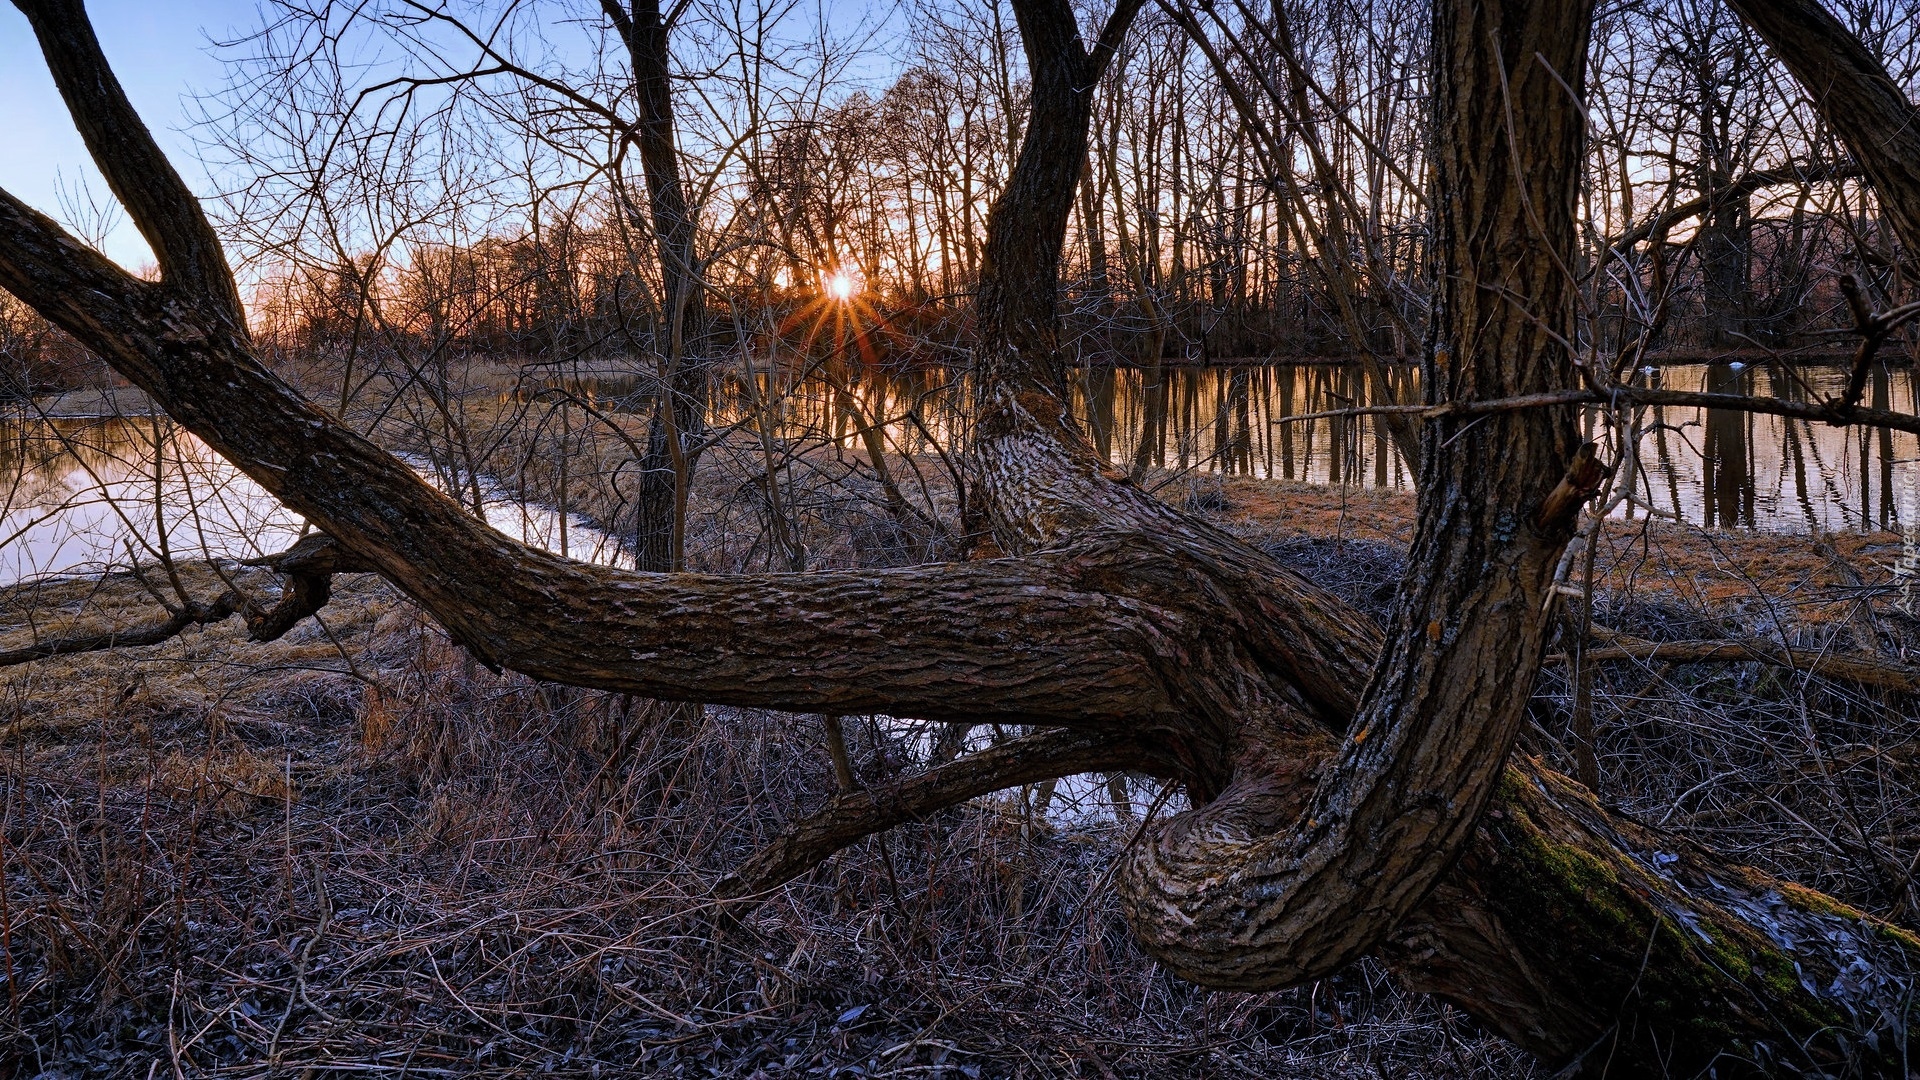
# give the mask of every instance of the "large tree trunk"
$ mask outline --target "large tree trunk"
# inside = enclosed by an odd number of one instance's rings
[[[1201,807],[1155,827],[1120,875],[1129,918],[1147,945],[1184,976],[1207,985],[1245,989],[1285,985],[1325,973],[1392,934],[1388,952],[1410,982],[1444,994],[1551,1061],[1686,1075],[1708,1067],[1878,1073],[1904,1058],[1910,935],[1611,815],[1575,786],[1527,761],[1503,771],[1546,635],[1548,580],[1585,485],[1570,414],[1543,411],[1425,431],[1420,526],[1395,621],[1383,644],[1356,639],[1366,620],[1201,525],[1141,496],[1079,448],[1038,395],[1007,394],[989,405],[973,449],[1003,549],[1043,552],[1102,529],[1124,528],[1166,550],[1157,563],[1171,588],[1131,594],[1172,611],[1194,596],[1233,619],[1224,639],[1180,655],[1185,711],[1174,724],[1147,728]],[[1571,253],[1582,119],[1569,93],[1585,68],[1586,10],[1463,4],[1436,11],[1438,302],[1425,382],[1436,404],[1571,388]],[[994,213],[1029,223],[1050,219],[1044,197],[1017,207],[1012,189]],[[996,282],[1004,293],[1049,296],[1050,281]],[[1051,103],[1035,79],[1034,124],[1047,124]],[[1888,981],[1876,988],[1846,975],[1864,963]],[[1479,807],[1492,796],[1496,810],[1476,834]],[[1050,61],[1028,45],[1036,71]]]
[[[747,576],[627,573],[531,551],[485,527],[394,459],[299,398],[255,358],[229,295],[203,279],[222,260],[210,230],[120,92],[75,0],[21,0],[90,150],[161,257],[162,283],[134,280],[18,201],[0,192],[0,283],[102,355],[211,446],[421,603],[480,658],[546,679],[670,698],[831,713],[868,712],[1064,729],[942,767],[891,790],[844,796],[725,886],[745,894],[779,883],[868,831],[997,788],[1090,769],[1141,768],[1185,782],[1195,808],[1153,826],[1119,868],[1125,911],[1143,941],[1181,975],[1214,987],[1267,988],[1321,975],[1377,949],[1413,984],[1439,992],[1554,1063],[1610,1064],[1616,1074],[1756,1071],[1891,1074],[1904,1067],[1915,938],[1842,906],[1611,814],[1570,781],[1508,756],[1543,645],[1550,573],[1592,472],[1563,409],[1521,412],[1424,431],[1421,512],[1411,566],[1388,632],[1227,534],[1148,497],[1095,457],[1062,415],[1052,316],[1058,254],[1085,145],[1086,96],[1137,4],[1122,4],[1092,51],[1082,47],[1065,0],[1025,0],[1018,8],[1034,77],[1033,108],[1016,174],[994,210],[982,296],[982,411],[970,453],[1004,559],[887,571]],[[1580,86],[1589,9],[1458,0],[1436,11],[1439,305],[1425,383],[1436,402],[1490,398],[1570,386],[1568,252],[1582,118],[1568,90]]]
[[[1551,577],[1580,500],[1550,500],[1577,461],[1571,409],[1510,413],[1489,422],[1428,426],[1422,435],[1419,525],[1391,627],[1348,738],[1293,827],[1268,837],[1251,824],[1270,825],[1269,756],[1251,731],[1231,790],[1246,792],[1248,823],[1223,832],[1230,798],[1205,809],[1206,821],[1164,829],[1134,858],[1122,880],[1135,899],[1136,925],[1151,948],[1184,974],[1230,987],[1288,984],[1326,973],[1370,948],[1425,896],[1465,844],[1518,732],[1546,636]],[[1513,10],[1467,2],[1435,9],[1437,292],[1424,384],[1431,402],[1488,399],[1565,388],[1573,381],[1569,339],[1574,283],[1567,273],[1584,122],[1562,83],[1580,84],[1590,13],[1580,4]]]

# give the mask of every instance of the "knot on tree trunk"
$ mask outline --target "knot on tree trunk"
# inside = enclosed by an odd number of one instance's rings
[[[331,577],[333,573],[371,571],[372,567],[350,554],[325,533],[311,533],[286,551],[247,561],[247,565],[269,567],[284,576],[281,597],[270,609],[242,600],[238,607],[246,622],[250,638],[259,642],[271,642],[283,636],[303,619],[320,611],[331,599]]]

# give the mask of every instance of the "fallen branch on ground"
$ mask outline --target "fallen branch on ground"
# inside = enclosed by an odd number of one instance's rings
[[[306,617],[316,614],[331,599],[331,575],[336,572],[360,572],[369,569],[338,548],[329,536],[317,533],[307,536],[285,552],[249,561],[245,565],[270,567],[284,576],[280,598],[272,608],[263,608],[229,588],[210,603],[190,602],[169,610],[168,618],[145,626],[42,641],[0,653],[0,667],[14,666],[52,657],[120,648],[148,647],[166,642],[193,626],[213,625],[239,612],[246,621],[250,640],[263,643],[279,639]]]
[[[238,610],[241,602],[235,593],[226,592],[209,604],[191,603],[173,610],[165,620],[139,628],[110,630],[100,633],[40,641],[21,648],[0,652],[0,667],[12,666],[52,657],[120,648],[153,646],[169,640],[195,625],[206,625],[223,621]]]
[[[1614,644],[1586,650],[1585,659],[1590,662],[1653,661],[1672,663],[1765,663],[1825,678],[1841,679],[1868,685],[1910,692],[1920,691],[1920,668],[1859,655],[1792,650],[1774,642],[1731,640],[1698,640],[1657,643],[1619,637]],[[1547,663],[1567,664],[1571,657],[1565,653],[1548,656]]]

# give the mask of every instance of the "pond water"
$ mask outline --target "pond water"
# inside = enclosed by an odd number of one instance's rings
[[[1920,515],[1920,436],[1882,429],[1848,428],[1728,410],[1658,408],[1640,416],[1638,499],[1658,511],[1699,526],[1801,532],[1900,528]],[[1112,430],[1110,457],[1130,461],[1145,435],[1156,464],[1209,468],[1232,473],[1378,487],[1410,488],[1412,477],[1381,426],[1370,416],[1283,422],[1285,418],[1384,402],[1361,371],[1345,364],[1311,366],[1168,372],[1165,415],[1156,432],[1138,372],[1120,371],[1082,391],[1082,409]],[[1840,366],[1798,366],[1789,371],[1726,363],[1668,366],[1641,372],[1643,384],[1670,389],[1812,399],[1841,393],[1848,373]],[[1871,407],[1913,413],[1920,398],[1920,381],[1913,369],[1881,367],[1872,372],[1865,400]],[[1599,413],[1588,414],[1587,435],[1613,447]],[[1389,376],[1404,379],[1402,400],[1417,401],[1417,372],[1409,370]],[[1645,509],[1626,504],[1618,512],[1624,516],[1645,515]]]
[[[0,585],[52,574],[90,573],[163,554],[244,558],[281,550],[299,535],[304,524],[195,439],[158,417],[62,418],[0,415]],[[1100,452],[1122,467],[1141,460],[1154,467],[1376,487],[1409,488],[1412,477],[1382,427],[1369,417],[1287,418],[1375,403],[1372,383],[1355,365],[1305,364],[1163,369],[1157,384],[1141,369],[1080,370],[1073,377],[1074,406]],[[1914,435],[1715,410],[1655,408],[1641,416],[1639,499],[1659,512],[1699,526],[1800,532],[1901,528],[1920,519],[1920,440]],[[768,423],[786,438],[838,439],[851,446],[863,423],[880,425],[894,450],[919,454],[958,443],[964,390],[932,372],[893,375],[865,372],[784,382],[762,375],[727,380],[713,413],[717,422]],[[1774,368],[1705,364],[1663,367],[1642,377],[1664,387],[1797,397],[1837,392],[1846,375],[1840,367]],[[504,532],[556,552],[610,564],[626,558],[615,542],[583,521],[519,502],[498,489],[483,492],[488,521]],[[1909,413],[1920,407],[1920,380],[1912,369],[1880,367],[1869,379],[1867,405]],[[636,379],[573,380],[608,410],[643,409]],[[1402,394],[1417,390],[1415,371],[1395,369]],[[1646,510],[1628,504],[1617,513],[1642,516]]]
[[[1164,368],[1155,384],[1146,370],[1109,368],[1078,371],[1073,378],[1074,409],[1102,455],[1122,467],[1143,459],[1150,466],[1370,487],[1411,488],[1413,476],[1382,425],[1369,416],[1287,419],[1387,402],[1357,364],[1295,364]],[[1724,410],[1658,408],[1640,414],[1638,505],[1622,505],[1620,516],[1666,515],[1703,527],[1799,532],[1901,528],[1920,519],[1920,436],[1881,429],[1851,428]],[[952,409],[937,406],[965,389],[935,385],[925,375],[787,389],[787,427],[830,426],[849,439],[847,399],[883,423],[896,447],[913,452],[950,439]],[[1678,390],[1722,392],[1808,400],[1841,393],[1848,372],[1838,365],[1756,366],[1718,362],[1643,369],[1639,384]],[[1864,404],[1912,414],[1920,402],[1920,376],[1911,368],[1882,366],[1871,372]],[[1404,401],[1418,401],[1418,371],[1399,367],[1386,372]],[[1603,418],[1589,413],[1586,434],[1613,448]],[[603,385],[617,405],[631,386],[615,382]],[[756,398],[736,379],[736,396]]]
[[[48,418],[16,415],[0,418],[0,586],[58,574],[93,574],[159,559],[163,555],[244,559],[284,550],[302,534],[305,522],[198,440],[161,417]],[[482,490],[487,519],[495,528],[532,544],[594,561],[612,563],[627,558],[615,542],[576,517],[566,522],[544,507],[520,504],[497,490]],[[416,461],[415,467],[431,481],[434,472]]]

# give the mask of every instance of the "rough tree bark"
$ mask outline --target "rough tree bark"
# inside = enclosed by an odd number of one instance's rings
[[[1206,982],[1252,987],[1298,982],[1344,964],[1372,946],[1424,897],[1469,836],[1518,732],[1547,631],[1551,577],[1580,499],[1546,508],[1577,451],[1571,410],[1541,408],[1476,423],[1428,425],[1422,436],[1419,525],[1385,645],[1348,737],[1299,821],[1272,839],[1264,755],[1256,749],[1232,782],[1250,798],[1245,835],[1222,835],[1234,815],[1229,797],[1142,847],[1121,880],[1137,897],[1136,929],[1174,969]],[[1574,282],[1564,271],[1572,245],[1571,208],[1579,177],[1583,124],[1561,81],[1580,85],[1589,13],[1578,3],[1513,13],[1495,5],[1441,4],[1435,8],[1435,128],[1437,292],[1424,383],[1432,403],[1547,391],[1572,384],[1572,359],[1562,343],[1570,334]]]
[[[422,604],[479,658],[542,678],[657,697],[832,713],[867,712],[1060,728],[882,790],[844,796],[721,886],[736,896],[775,886],[865,832],[1001,787],[1087,770],[1137,767],[1184,782],[1195,808],[1153,826],[1119,869],[1123,908],[1143,942],[1180,974],[1206,985],[1253,990],[1311,978],[1379,949],[1411,984],[1439,992],[1553,1063],[1630,1075],[1759,1072],[1888,1075],[1904,1068],[1916,940],[1905,932],[1611,813],[1574,784],[1526,760],[1505,764],[1543,647],[1550,572],[1594,470],[1563,407],[1441,419],[1423,433],[1421,519],[1396,615],[1386,631],[1212,526],[1154,501],[1094,456],[1061,414],[1053,312],[1058,256],[1086,139],[1087,94],[1138,5],[1124,2],[1089,51],[1064,0],[1017,4],[1035,86],[1025,145],[992,219],[981,293],[980,412],[970,453],[1002,559],[884,571],[748,576],[632,573],[574,563],[508,541],[281,383],[254,355],[214,234],[120,92],[77,0],[20,0],[90,151],[161,259],[161,282],[135,280],[12,197],[0,192],[0,284],[99,353],[216,450]],[[1568,258],[1581,129],[1577,102],[1589,7],[1441,0],[1435,14],[1438,307],[1426,375],[1433,400],[1466,401],[1570,388]]]
[[[639,112],[631,137],[641,163],[647,190],[652,234],[663,285],[663,303],[656,345],[662,356],[661,377],[640,470],[634,550],[638,570],[665,571],[682,569],[685,503],[695,462],[689,446],[704,420],[706,370],[698,353],[706,344],[706,306],[695,246],[695,221],[681,173],[674,121],[669,42],[669,16],[662,14],[658,0],[634,0],[625,8],[619,0],[602,0],[602,7],[627,49]]]

